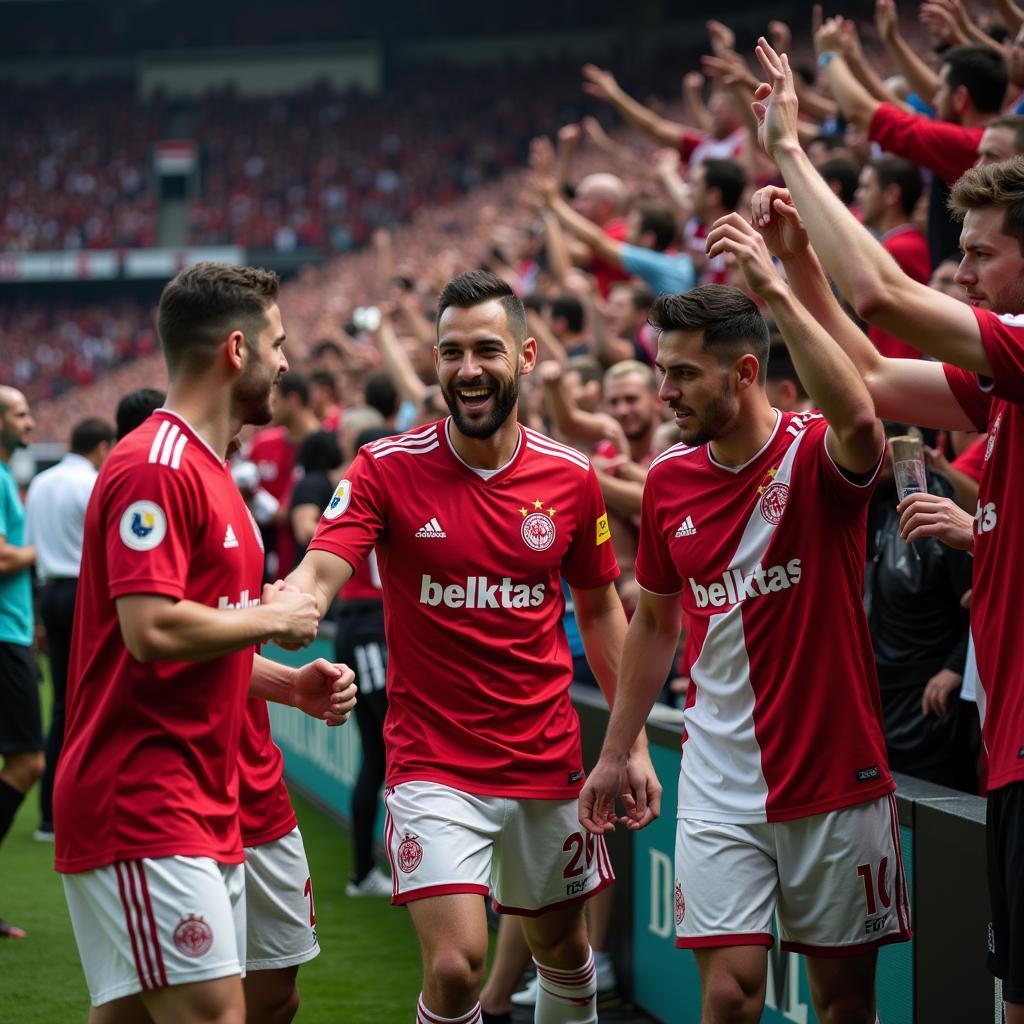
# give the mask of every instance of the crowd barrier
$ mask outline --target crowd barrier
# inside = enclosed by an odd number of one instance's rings
[[[899,776],[897,796],[902,850],[912,908],[914,940],[883,947],[879,953],[877,993],[880,1024],[985,1024],[1002,1021],[1000,993],[985,965],[989,912],[985,881],[984,800]],[[699,983],[692,955],[674,947],[675,920],[673,855],[680,735],[677,724],[651,721],[648,728],[653,763],[664,788],[662,817],[638,834],[617,830],[608,843],[617,878],[611,933],[613,954],[624,996],[666,1024],[696,1024],[699,1020]],[[271,704],[273,733],[284,754],[289,785],[341,823],[348,824],[352,790],[360,759],[358,730],[350,728],[328,729],[293,709]],[[770,952],[765,1024],[816,1024],[812,1007],[803,956],[781,951],[776,944]],[[581,720],[586,765],[595,762],[609,714],[599,693],[574,686],[573,699]],[[268,655],[293,665],[317,656],[333,658],[333,644],[320,638],[312,648],[296,654],[269,648]],[[382,833],[383,814],[378,816],[378,839]]]

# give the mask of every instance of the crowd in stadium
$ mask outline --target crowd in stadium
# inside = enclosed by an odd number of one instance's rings
[[[875,942],[856,944],[840,919],[834,935],[793,913],[782,939],[817,963],[811,989],[821,1021],[872,1024],[875,944],[908,939],[903,872],[889,832],[890,769],[990,799],[991,958],[1012,1024],[1024,1021],[1024,901],[1019,890],[1020,673],[1011,588],[996,579],[1016,543],[1006,528],[1020,424],[1024,230],[1024,9],[1006,0],[981,13],[956,0],[928,0],[917,19],[899,17],[894,0],[876,0],[874,25],[816,12],[809,27],[770,22],[757,44],[710,20],[706,55],[681,71],[682,102],[632,93],[597,63],[574,69],[570,104],[565,64],[538,69],[531,88],[509,70],[475,93],[465,72],[410,74],[377,98],[315,90],[265,103],[217,94],[196,102],[192,117],[205,149],[205,193],[189,207],[190,242],[342,252],[274,289],[287,339],[268,427],[243,432],[231,472],[262,539],[265,582],[286,578],[319,600],[337,589],[338,659],[356,670],[364,763],[353,807],[357,866],[348,893],[404,902],[423,851],[410,829],[392,851],[393,882],[374,863],[372,839],[378,792],[385,779],[384,680],[389,647],[377,565],[366,536],[406,552],[380,525],[419,484],[399,466],[438,447],[436,422],[451,410],[456,426],[505,393],[482,371],[477,396],[444,359],[471,359],[451,319],[496,301],[512,335],[517,298],[536,352],[516,386],[524,446],[592,473],[600,555],[565,559],[567,581],[611,581],[634,632],[663,653],[665,595],[684,607],[662,672],[623,668],[604,756],[584,790],[580,819],[598,838],[616,818],[605,802],[625,784],[631,828],[648,823],[658,794],[644,774],[619,778],[650,700],[686,709],[691,765],[715,729],[708,661],[738,643],[747,683],[762,671],[791,689],[811,638],[794,647],[792,673],[762,665],[773,627],[771,593],[818,594],[827,613],[839,698],[820,712],[824,735],[786,737],[804,766],[823,742],[861,788],[857,800],[829,777],[817,805],[787,773],[776,783],[761,759],[782,759],[770,694],[752,692],[747,717],[759,715],[756,810],[728,808],[729,827],[876,808],[882,841],[878,888],[895,896]],[[130,107],[111,89],[109,105],[73,107],[38,130],[45,90],[7,118],[15,142],[0,208],[0,243],[11,250],[151,244],[154,216],[141,171],[160,105]],[[26,397],[47,436],[77,436],[78,455],[113,441],[94,425],[132,390],[168,383],[149,309],[125,305],[0,308],[5,359],[0,371],[1,456],[28,440]],[[691,868],[677,944],[697,950],[712,1020],[756,1021],[761,1016],[766,923],[732,902],[722,878]],[[757,468],[756,526],[734,534],[751,545],[797,503],[796,464],[827,497],[800,508],[802,532],[829,567],[803,559],[768,566],[770,538],[748,571],[715,569],[701,580],[664,567],[679,545],[738,514],[713,478]],[[510,964],[481,989],[482,964],[442,965],[443,953],[470,949],[422,915],[415,918],[429,956],[417,1021],[505,1022],[528,952],[517,927],[499,946]],[[560,935],[526,924],[539,978],[530,993],[540,1022],[596,1021],[595,996],[616,984],[598,912],[579,956],[575,917]],[[680,336],[699,333],[708,360],[717,323],[746,323],[764,318],[768,357],[704,393]],[[592,607],[564,615],[575,683],[605,686],[608,654],[595,654]],[[522,508],[524,542],[535,553],[552,544],[570,496]],[[178,426],[156,417],[134,438],[142,462],[179,460]],[[39,756],[0,780],[0,836],[45,764]],[[0,586],[28,578],[36,549],[15,542],[1,519]],[[669,472],[705,444],[709,452],[681,505],[657,503]],[[424,575],[417,605],[470,608],[477,576],[445,588]],[[907,487],[884,453],[883,435],[924,454],[916,487]],[[878,713],[878,761],[858,764],[849,731],[828,719],[839,709],[869,737]],[[426,506],[411,513],[418,540],[445,539],[456,523]],[[501,878],[497,900],[519,908],[546,902]],[[709,608],[744,604],[748,637],[734,633]],[[691,770],[690,785],[726,791],[741,776]],[[680,824],[679,843],[698,862],[714,843]],[[587,893],[609,884],[588,833]],[[745,458],[724,459],[757,433],[736,423],[772,423]],[[431,735],[398,735],[388,737],[403,757]],[[42,835],[52,834],[52,776],[44,787]],[[297,1005],[294,970],[283,990],[287,1021]],[[724,961],[722,934],[753,954]],[[388,811],[416,823],[412,794]],[[70,874],[81,869],[66,841],[57,859]],[[859,958],[846,973],[832,964],[838,948]],[[339,676],[325,714],[342,716]],[[184,364],[164,336],[172,380]],[[379,496],[352,499],[350,477]],[[503,466],[467,466],[488,482]],[[306,634],[297,627],[272,634],[294,643]],[[115,112],[126,132],[99,130]],[[404,659],[428,652],[403,638]],[[452,886],[423,874],[432,893]]]

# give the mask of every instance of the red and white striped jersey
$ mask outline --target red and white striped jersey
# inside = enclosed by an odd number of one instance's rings
[[[653,462],[645,485],[636,576],[642,588],[662,596],[679,593],[689,628],[687,655],[692,683],[686,705],[678,816],[728,822],[764,822],[804,817],[875,799],[895,788],[887,767],[874,658],[862,603],[867,503],[875,483],[855,484],[834,464],[825,444],[827,424],[820,415],[779,413],[776,428],[764,448],[742,467],[726,467],[715,462],[709,446],[674,446]]]
[[[385,727],[389,787],[405,781],[437,781],[473,793],[568,800],[580,791],[583,775],[578,719],[568,696],[573,667],[562,622],[562,576],[574,588],[591,589],[608,584],[617,576],[603,500],[594,470],[581,453],[520,425],[518,449],[509,464],[485,478],[462,461],[451,444],[446,421],[363,447],[325,511],[309,549],[329,551],[357,567],[375,545],[383,588],[388,648],[388,711]]]

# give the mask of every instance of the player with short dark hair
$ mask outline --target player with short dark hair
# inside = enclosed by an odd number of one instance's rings
[[[416,1019],[423,1024],[443,1019],[468,1024],[482,1019],[478,998],[488,944],[484,898],[489,892],[502,912],[521,915],[540,975],[537,1021],[595,1022],[596,981],[580,903],[613,880],[603,840],[585,837],[573,804],[583,778],[578,722],[567,693],[573,668],[562,624],[562,575],[573,590],[578,625],[593,671],[610,697],[626,619],[612,583],[617,575],[603,501],[594,471],[584,455],[517,423],[520,378],[535,366],[537,342],[528,336],[523,305],[505,282],[488,272],[466,272],[448,283],[440,295],[434,358],[450,418],[362,449],[332,498],[305,558],[289,581],[316,598],[323,609],[375,546],[384,590],[389,657],[388,674],[386,833],[394,886],[393,904],[408,904],[422,949],[425,975]],[[659,798],[643,739],[637,737],[630,765],[643,817],[656,815]]]
[[[775,912],[783,948],[805,954],[818,1019],[829,1020],[832,1006],[843,1006],[846,1021],[873,1022],[876,946],[910,937],[909,913],[871,642],[861,601],[868,502],[885,452],[882,429],[854,365],[791,295],[755,231],[736,212],[715,223],[708,237],[709,255],[727,254],[740,263],[748,288],[767,303],[819,413],[793,414],[772,408],[764,388],[769,332],[756,304],[737,287],[707,286],[658,300],[650,317],[659,331],[660,396],[672,410],[683,441],[653,460],[644,490],[635,578],[642,589],[623,651],[619,688],[601,756],[580,797],[581,822],[598,835],[615,827],[615,797],[630,791],[621,774],[630,732],[642,723],[670,671],[684,612],[690,677],[679,785],[675,897],[677,946],[694,949],[702,985],[702,1019],[752,1024],[761,1019]],[[627,825],[642,827],[627,804]]]
[[[260,814],[262,830],[282,827],[274,759],[247,715],[251,697],[287,702],[334,723],[343,721],[354,700],[349,670],[319,660],[296,671],[254,655],[255,645],[274,639],[307,644],[320,621],[314,602],[297,592],[261,585],[263,556],[258,533],[224,462],[228,444],[244,424],[268,421],[272,386],[287,366],[275,274],[202,262],[178,275],[165,289],[160,311],[170,382],[166,404],[114,448],[99,477],[87,511],[69,679],[67,731],[54,794],[56,856],[93,1005],[90,1024],[120,1024],[149,1016],[182,1022],[241,1021],[246,1011],[240,973],[246,962],[245,840],[251,828],[243,814]],[[268,924],[265,948],[280,940],[292,888],[303,886],[304,859],[292,848],[261,876],[284,876],[273,915],[263,906],[267,893],[249,891],[248,908]],[[238,764],[245,743],[261,752],[263,774],[243,775],[240,823]],[[295,1006],[267,1001],[255,1019],[290,1021]],[[313,946],[311,895],[300,892],[306,946]]]
[[[124,395],[119,401],[115,416],[116,428],[116,440],[120,441],[129,433],[143,422],[157,409],[162,405],[166,397],[164,392],[156,389],[143,387]]]
[[[899,507],[905,540],[934,535],[951,545],[974,551],[974,585],[970,620],[978,668],[978,701],[988,762],[988,880],[992,917],[988,966],[1003,983],[1006,1019],[1012,1024],[1024,1022],[1024,892],[1021,854],[1024,831],[1024,761],[1019,757],[1024,726],[1021,668],[1024,658],[1013,567],[1021,563],[1020,468],[1024,441],[1024,374],[1021,363],[1024,292],[1024,157],[968,169],[952,188],[951,206],[962,222],[960,245],[963,255],[956,277],[966,292],[966,303],[914,281],[896,268],[867,233],[819,185],[800,149],[795,127],[798,104],[786,59],[761,39],[757,53],[766,77],[757,107],[761,143],[778,164],[790,192],[767,188],[754,197],[754,220],[817,320],[826,324],[853,359],[882,416],[926,426],[988,432],[975,520],[939,495],[917,494],[904,498]],[[823,268],[858,315],[894,334],[937,361],[884,358],[869,346],[838,309]]]

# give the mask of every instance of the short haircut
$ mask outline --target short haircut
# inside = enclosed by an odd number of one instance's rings
[[[552,300],[550,310],[552,320],[560,318],[564,318],[567,322],[568,330],[573,333],[582,332],[585,320],[583,305],[575,295],[561,295]]]
[[[280,397],[286,398],[294,394],[298,396],[301,406],[305,408],[309,406],[310,402],[309,386],[306,377],[301,373],[294,371],[285,371],[278,380],[277,387]]]
[[[626,359],[613,364],[604,374],[603,383],[605,387],[611,382],[631,376],[638,376],[647,388],[653,392],[656,388],[656,382],[653,372],[650,367],[646,364],[634,359]]]
[[[949,209],[958,219],[962,219],[969,210],[996,207],[1004,210],[1002,233],[1017,239],[1020,252],[1024,257],[1024,156],[1016,156],[1002,162],[967,170],[953,186],[949,200]]]
[[[771,339],[768,360],[766,370],[766,380],[771,381],[782,382],[787,381],[793,383],[800,398],[805,399],[809,397],[800,378],[795,369],[789,349],[781,338],[776,336]]]
[[[658,331],[702,332],[702,344],[705,351],[711,352],[722,362],[730,361],[743,354],[752,353],[760,362],[759,380],[764,383],[769,351],[769,332],[767,324],[753,301],[740,288],[724,285],[702,285],[682,294],[664,294],[659,297],[651,311],[649,322]]]
[[[116,431],[116,440],[120,440],[146,420],[154,411],[162,406],[166,397],[163,391],[151,388],[140,388],[123,396],[119,402],[115,413]]]
[[[869,164],[875,172],[879,187],[883,190],[893,185],[899,186],[901,197],[900,206],[906,216],[911,215],[924,189],[924,180],[920,169],[916,164],[891,154],[885,154],[873,160]]]
[[[163,290],[158,308],[158,330],[169,371],[173,372],[186,364],[205,367],[227,335],[234,331],[242,331],[249,346],[255,349],[258,336],[267,326],[266,310],[276,301],[279,283],[277,273],[255,268],[230,266],[212,262],[201,262],[180,272]]]
[[[581,383],[585,385],[596,381],[601,382],[604,372],[599,361],[590,355],[577,355],[567,360],[564,368],[565,372],[575,372],[579,375]]]
[[[645,282],[635,279],[627,281],[618,281],[612,284],[611,289],[625,289],[629,291],[632,304],[635,312],[648,312],[656,299],[653,291]]]
[[[115,427],[108,422],[96,417],[88,417],[76,423],[72,430],[70,438],[70,451],[75,454],[84,455],[91,453],[102,443],[112,443],[115,439]]]
[[[722,198],[722,204],[727,211],[732,212],[738,208],[747,184],[746,170],[737,162],[729,159],[704,159],[703,164],[705,172],[705,188],[715,188],[719,190]]]
[[[446,284],[438,299],[437,319],[438,329],[441,316],[450,307],[468,309],[492,301],[498,301],[506,313],[508,329],[517,343],[521,344],[527,337],[526,313],[522,302],[507,282],[489,271],[475,270],[461,273]]]
[[[309,376],[309,384],[325,388],[329,392],[333,400],[337,400],[338,394],[337,382],[332,372],[324,370],[314,370]]]
[[[859,179],[860,167],[855,161],[847,157],[833,157],[823,163],[819,169],[821,177],[830,184],[834,181],[839,184],[839,196],[844,204],[849,207],[854,201]]]
[[[396,415],[400,404],[398,392],[392,379],[387,371],[375,371],[367,376],[364,385],[364,399],[367,406],[378,411],[385,421]]]
[[[947,83],[951,92],[962,84],[966,88],[975,107],[982,113],[996,114],[1002,109],[1008,84],[1008,70],[1006,62],[1000,52],[988,46],[978,45],[965,45],[952,48],[941,56],[941,62],[949,67]]]
[[[307,474],[315,472],[323,473],[341,466],[343,461],[342,455],[336,434],[331,431],[316,431],[308,436],[302,443],[296,457],[296,462]]]
[[[1012,131],[1014,140],[1013,145],[1018,154],[1024,154],[1024,115],[1009,114],[994,118],[985,124],[985,129],[994,128],[1005,128]]]
[[[661,252],[670,247],[677,238],[678,230],[676,216],[672,208],[663,203],[642,199],[636,202],[633,207],[639,215],[638,233],[641,235],[648,232],[654,234],[653,250]]]

